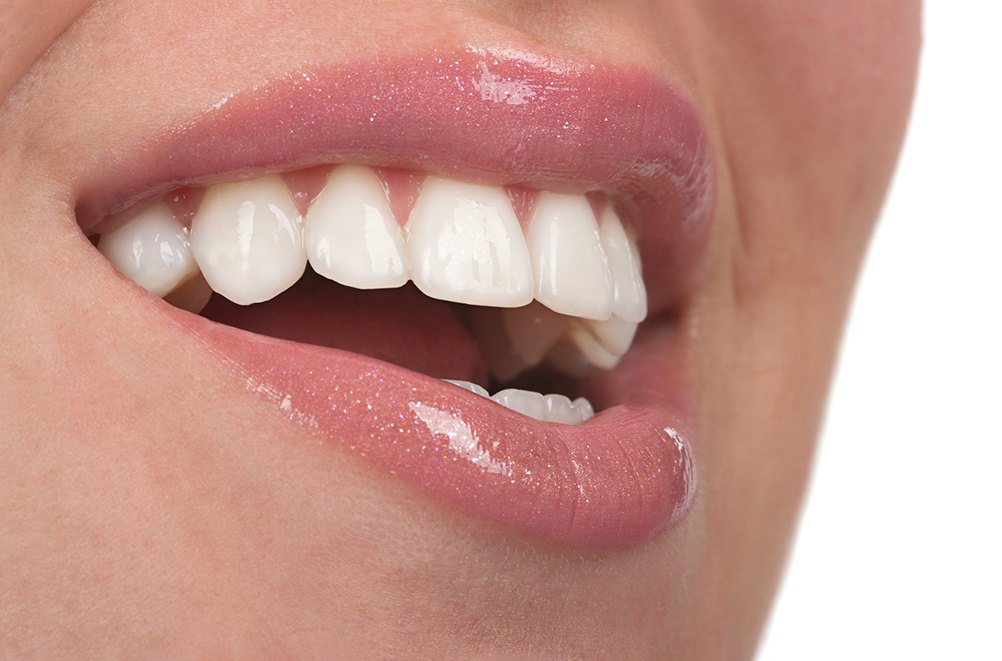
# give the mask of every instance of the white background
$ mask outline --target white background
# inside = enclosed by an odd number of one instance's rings
[[[852,313],[802,525],[773,617],[760,650],[761,661],[924,659],[1002,661],[1002,153],[1002,4],[995,0],[933,0],[926,3],[925,40],[916,105],[901,164],[867,261]]]

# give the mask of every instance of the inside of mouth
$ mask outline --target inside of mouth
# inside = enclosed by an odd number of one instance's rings
[[[257,334],[357,353],[441,379],[465,381],[479,385],[493,393],[512,388],[543,393],[560,393],[572,399],[585,396],[586,375],[572,376],[544,363],[512,375],[499,376],[491,372],[472,321],[473,316],[492,313],[491,309],[430,299],[411,283],[396,289],[360,290],[344,286],[321,277],[308,267],[302,278],[292,287],[273,299],[250,306],[238,305],[215,293],[200,314],[210,320]]]
[[[628,349],[647,308],[636,243],[605,196],[594,192],[552,193],[519,186],[487,186],[361,166],[326,166],[302,171],[177,190],[103,221],[96,246],[120,272],[170,303],[217,322],[262,335],[353,352],[461,384],[504,405],[542,420],[573,423],[585,421],[593,409],[619,403],[594,400],[598,392],[588,387],[592,374],[613,369]],[[404,273],[386,275],[390,263],[403,265]]]

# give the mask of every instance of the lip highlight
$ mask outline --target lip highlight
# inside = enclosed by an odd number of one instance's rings
[[[653,313],[675,304],[703,258],[710,225],[714,177],[708,139],[695,108],[667,84],[641,69],[579,64],[527,54],[469,48],[453,53],[433,52],[402,61],[299,70],[254,89],[222,99],[205,114],[132,152],[81,183],[77,218],[86,232],[103,218],[140,200],[195,182],[223,181],[264,171],[345,162],[424,171],[490,183],[575,192],[601,191],[628,213],[638,232]],[[642,350],[655,352],[591,383],[613,406],[578,427],[538,422],[431,377],[356,354],[249,333],[157,304],[184,336],[195,337],[230,368],[241,386],[260,394],[277,412],[336,446],[347,447],[444,503],[533,536],[572,546],[605,547],[640,543],[666,530],[683,518],[696,493],[697,472],[693,457],[694,435],[684,341],[651,341]],[[621,402],[622,394],[643,393],[641,402]],[[672,322],[663,315],[649,322],[654,330]],[[609,398],[612,383],[629,385]]]
[[[192,183],[206,183],[327,164],[351,163],[419,171],[476,182],[580,193],[600,190],[612,200],[643,239],[641,246],[653,307],[675,301],[690,285],[709,234],[715,180],[711,146],[696,108],[672,87],[641,68],[582,63],[555,56],[469,46],[459,51],[433,51],[402,59],[300,69],[249,90],[224,96],[206,111],[135,150],[110,155],[110,163],[81,179],[76,217],[86,233],[103,219],[140,201]]]

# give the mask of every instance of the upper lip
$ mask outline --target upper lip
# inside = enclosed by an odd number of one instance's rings
[[[715,181],[709,142],[696,109],[676,90],[644,69],[594,65],[512,51],[498,52],[473,46],[455,52],[431,52],[358,66],[310,66],[222,99],[190,121],[157,136],[149,136],[79,179],[76,216],[86,232],[107,215],[186,183],[202,183],[339,161],[415,169],[498,184],[521,184],[545,190],[604,191],[627,212],[639,235],[652,310],[660,303],[675,302],[706,252]],[[675,433],[692,427],[683,342],[677,333],[660,332],[671,321],[649,327],[655,350],[593,386],[599,390],[626,389],[640,408],[618,407],[606,417],[599,416],[589,429],[552,431],[524,424],[524,439],[500,442],[500,453],[535,474],[524,486],[492,474],[479,484],[468,479],[451,479],[437,491],[455,500],[457,485],[466,480],[474,511],[570,543],[624,543],[644,540],[677,518],[691,500],[695,486],[687,447]],[[268,375],[286,358],[277,354],[299,355],[301,364],[317,360],[316,371],[336,375],[338,363],[351,375],[363,375],[375,384],[377,374],[400,380],[399,371],[382,372],[376,360],[371,370],[329,351],[298,354],[290,345],[259,344],[255,339],[213,332],[197,317],[184,322],[231,364],[245,382],[261,390],[258,373]],[[424,392],[435,405],[457,413],[462,408],[494,406],[416,379],[413,392]],[[473,419],[482,438],[511,438],[512,414],[495,416],[477,408]],[[566,444],[565,451],[535,454],[527,438]],[[576,497],[547,504],[540,515],[540,500],[554,489]],[[500,517],[495,509],[520,488],[526,493]],[[482,465],[450,464],[453,477]],[[559,461],[537,465],[542,457],[557,452]],[[404,472],[400,458],[382,462]],[[424,467],[415,473],[422,484],[428,479]]]
[[[653,310],[675,301],[689,285],[709,233],[715,181],[711,146],[696,108],[678,90],[641,68],[585,64],[559,56],[468,46],[460,51],[433,51],[376,63],[303,67],[244,91],[227,95],[188,121],[117,151],[79,181],[76,218],[87,233],[106,217],[147,198],[178,187],[321,164],[347,162],[412,169],[488,183],[525,185],[537,189],[604,192],[621,207],[640,236]]]

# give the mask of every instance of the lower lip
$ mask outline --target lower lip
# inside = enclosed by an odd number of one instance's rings
[[[687,512],[696,484],[689,437],[679,417],[658,406],[616,406],[578,427],[539,422],[436,379],[360,355],[256,335],[169,308],[167,314],[205,344],[247,388],[255,392],[278,414],[334,445],[354,452],[439,500],[470,515],[495,522],[533,537],[575,547],[610,547],[634,544],[650,539],[672,527]]]

